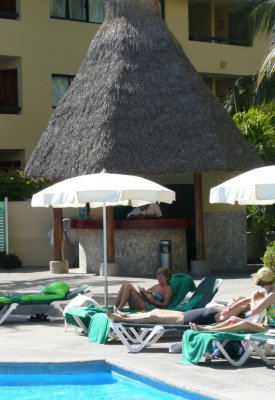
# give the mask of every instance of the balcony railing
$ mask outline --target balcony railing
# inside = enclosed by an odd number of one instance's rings
[[[0,10],[0,18],[9,19],[10,19],[16,20],[18,18],[19,14],[16,12],[8,11],[4,11]]]
[[[248,40],[244,39],[235,38],[227,37],[206,36],[201,35],[190,35],[188,40],[195,41],[205,42],[212,43],[225,44],[237,46],[243,46],[247,47],[251,46],[251,44]]]
[[[21,108],[20,107],[16,107],[2,106],[0,104],[0,114],[20,114],[21,110]]]

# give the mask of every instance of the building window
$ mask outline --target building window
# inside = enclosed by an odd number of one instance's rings
[[[74,76],[68,75],[52,75],[52,105],[54,109],[65,94],[66,93],[74,78]]]
[[[103,23],[105,16],[104,4],[103,0],[51,0],[50,5],[50,14],[52,18],[56,18],[70,20],[87,22],[96,23]]]
[[[20,112],[20,108],[18,106],[18,88],[17,69],[10,69],[6,70],[0,70],[0,114],[17,114]]]
[[[17,170],[21,168],[21,161],[17,160],[13,161],[0,161],[0,171],[7,172],[11,170],[13,170],[17,169]]]
[[[18,13],[17,15],[16,8],[16,0],[0,0],[0,18],[13,19],[17,19]]]
[[[164,0],[159,0],[160,8],[161,15],[164,20],[165,18],[165,7]]]

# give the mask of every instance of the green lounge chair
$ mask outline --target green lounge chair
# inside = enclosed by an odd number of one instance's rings
[[[213,299],[219,288],[222,282],[222,279],[218,279],[212,276],[208,276],[203,278],[195,290],[187,303],[177,305],[174,309],[178,311],[187,311],[193,309],[203,308]]]
[[[80,328],[85,332],[88,333],[89,328],[92,316],[98,313],[106,313],[106,307],[100,307],[92,305],[88,307],[83,308],[83,307],[72,308],[68,310],[65,314],[66,325],[73,325]],[[169,282],[172,288],[173,294],[167,309],[175,309],[175,307],[181,303],[189,292],[194,292],[196,289],[196,287],[192,277],[186,274],[173,274],[170,279]],[[124,309],[125,313],[129,311],[129,309]],[[112,310],[112,306],[107,309]]]
[[[74,289],[70,289],[70,286],[66,283],[62,281],[55,281],[47,286],[39,293],[33,293],[21,295],[7,296],[0,296],[0,325],[4,322],[13,311],[19,306],[32,305],[32,306],[39,305],[53,305],[63,316],[63,311],[66,304],[79,294],[86,293],[91,290],[91,286],[87,285],[82,286]]]
[[[265,354],[264,347],[265,344],[275,344],[275,336],[268,333],[259,333],[255,334],[211,331],[208,332],[204,331],[196,331],[188,330],[183,336],[182,349],[183,355],[182,353],[183,358],[182,362],[185,364],[197,364],[202,359],[204,355],[212,350],[212,342],[214,342],[227,361],[233,366],[242,366],[247,359],[252,355],[258,355],[267,365],[275,365],[275,352],[271,359]],[[237,341],[242,341],[243,347],[243,352],[238,360],[233,359],[228,353],[225,348],[225,345],[230,341]]]
[[[183,325],[149,324],[123,323],[114,323],[108,320],[105,314],[106,309],[98,309],[93,306],[86,309],[76,309],[72,310],[71,314],[66,314],[67,318],[73,318],[75,324],[83,330],[88,333],[89,338],[89,342],[106,343],[109,336],[112,339],[119,339],[127,348],[131,352],[136,353],[140,351],[144,348],[152,345],[158,341],[164,333],[170,330],[176,330],[185,331],[191,327]],[[204,307],[211,300],[218,290],[221,280],[211,277],[207,277],[203,279],[194,292],[190,300],[184,305],[173,307],[176,301],[178,302],[183,299],[183,292],[180,297],[177,293],[181,291],[181,282],[189,282],[190,288],[194,289],[193,280],[189,275],[181,274],[176,274],[171,277],[170,283],[173,289],[173,296],[169,305],[169,309],[178,309],[184,311],[194,308],[198,308],[202,303]]]

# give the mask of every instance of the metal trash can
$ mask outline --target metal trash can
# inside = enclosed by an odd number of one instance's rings
[[[159,246],[160,248],[160,267],[165,268],[169,268],[170,270],[171,262],[171,240],[160,240]]]

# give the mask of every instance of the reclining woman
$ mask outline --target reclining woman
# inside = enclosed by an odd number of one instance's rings
[[[223,305],[219,306],[204,308],[196,309],[184,312],[171,310],[164,310],[156,308],[151,311],[138,313],[133,314],[123,313],[117,310],[113,313],[106,311],[106,316],[114,322],[124,322],[143,323],[164,324],[183,325],[187,325],[191,322],[195,322],[199,324],[211,324],[219,322],[221,313],[224,309]]]
[[[275,288],[273,284],[274,275],[273,275],[272,271],[266,268],[262,268],[254,275],[254,282],[263,289],[253,293],[250,299],[250,311],[245,315],[255,315],[260,313],[266,309],[266,315],[264,323],[251,322],[251,321],[234,316],[229,316],[233,311],[229,309],[227,312],[228,319],[214,326],[209,326],[209,324],[204,324],[207,326],[202,326],[196,322],[190,322],[191,329],[198,331],[209,331],[232,332],[241,332],[254,333],[265,332],[270,328],[275,328]],[[257,303],[255,301],[261,297],[261,300]],[[222,313],[221,315],[222,319],[226,314]]]
[[[166,307],[169,303],[171,299],[172,295],[172,289],[168,282],[172,272],[167,268],[159,268],[157,271],[157,276],[158,284],[157,284],[146,290],[139,287],[138,290],[130,283],[127,282],[123,283],[116,298],[114,310],[120,310],[128,303],[130,309],[137,310],[150,310],[156,307]]]

